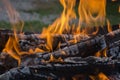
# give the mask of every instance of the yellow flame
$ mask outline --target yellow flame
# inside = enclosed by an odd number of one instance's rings
[[[120,13],[120,5],[119,8],[118,12]]]
[[[97,76],[91,76],[89,77],[93,80],[109,80],[109,79],[104,73],[100,72]]]
[[[99,51],[94,55],[97,57],[107,57],[107,48],[103,49],[105,50]]]
[[[110,31],[112,37],[113,35],[114,37],[114,33],[112,32],[112,28],[109,20],[107,18],[107,29],[109,33]]]
[[[9,1],[10,0],[2,0],[5,6],[5,8],[7,12],[9,19],[14,31],[13,34],[14,32],[14,36],[11,37],[10,35],[9,39],[8,42],[7,42],[5,47],[3,51],[4,52],[6,52],[10,55],[17,60],[18,60],[18,65],[20,65],[21,59],[20,60],[20,55],[24,54],[24,52],[21,52],[19,46],[18,39],[16,33],[17,32],[19,31],[22,32],[22,29],[24,24],[22,20],[21,20],[19,15],[17,11],[12,7]]]
[[[62,3],[63,8],[64,8],[62,13],[60,17],[56,20],[55,20],[53,24],[49,26],[47,30],[52,33],[55,33],[62,34],[65,30],[68,31],[70,26],[69,24],[70,20],[77,18],[76,17],[76,15],[74,9],[75,4],[76,0],[60,0],[61,5]]]
[[[102,25],[103,27],[104,23],[106,14],[106,0],[80,0],[80,4],[78,10],[80,18],[78,19],[80,19],[79,22],[80,20],[79,24],[85,27],[89,27],[94,25],[97,26]]]
[[[15,51],[14,49],[18,49],[14,47],[16,47],[17,46],[18,47],[17,44],[16,45],[17,41],[16,43],[14,39],[16,38],[10,37],[9,36],[8,42],[6,44],[5,49],[4,47],[3,52],[6,52],[7,53],[15,59],[18,60],[18,64],[20,65],[21,59],[20,60],[20,55],[18,53],[17,55],[18,50],[16,50],[17,51],[16,53]]]
[[[69,26],[70,20],[77,18],[76,17],[76,15],[74,9],[75,4],[76,0],[60,0],[61,5],[62,3],[63,8],[64,8],[62,13],[60,17],[56,20],[55,20],[53,24],[51,25],[46,29],[44,27],[42,34],[45,36],[41,36],[39,37],[43,37],[47,39],[47,46],[49,50],[50,51],[54,50],[52,49],[53,39],[52,35],[55,34],[60,34],[64,33],[65,30],[66,33],[69,32],[70,24]],[[45,34],[47,35],[44,35]]]

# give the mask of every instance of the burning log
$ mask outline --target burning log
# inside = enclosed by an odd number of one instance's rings
[[[86,41],[82,42],[69,46],[65,47],[62,49],[60,49],[54,52],[50,53],[43,53],[45,54],[41,55],[41,59],[42,58],[46,60],[49,60],[51,55],[52,55],[56,58],[60,58],[59,57],[63,58],[73,56],[79,56],[84,57],[89,55],[93,55],[91,54],[92,52],[94,56],[94,53],[105,48],[106,48],[106,44],[104,38],[105,37],[98,37],[98,36],[94,38]]]
[[[70,79],[69,76],[72,76],[76,74],[85,73],[84,71],[91,72],[96,72],[96,69],[100,68],[99,69],[98,73],[101,72],[109,72],[109,74],[111,70],[118,71],[120,71],[119,68],[120,66],[119,57],[116,61],[116,57],[114,60],[111,60],[111,58],[103,58],[105,59],[90,57],[84,58],[67,58],[66,60],[66,57],[77,56],[85,57],[87,56],[94,55],[94,53],[103,49],[106,47],[109,47],[110,49],[108,50],[111,50],[111,48],[114,49],[112,48],[118,46],[119,42],[120,41],[116,41],[119,35],[120,31],[120,29],[113,31],[113,33],[109,33],[105,35],[101,36],[97,36],[73,45],[65,47],[63,49],[50,53],[40,54],[38,53],[30,56],[34,57],[32,58],[30,57],[31,60],[29,62],[29,58],[25,57],[25,58],[23,57],[22,65],[28,67],[18,68],[13,69],[10,68],[16,67],[17,65],[17,64],[10,67],[8,67],[9,65],[6,66],[7,62],[7,60],[4,65],[3,62],[0,66],[1,70],[0,74],[1,72],[5,74],[1,75],[0,75],[0,79],[5,80],[9,79],[13,79],[13,80],[17,79],[19,80],[20,78],[24,80],[25,79],[39,79],[37,78],[44,79],[49,79],[47,78],[53,79],[57,79],[63,77],[67,78],[65,79]],[[62,63],[52,64],[54,63],[48,63],[43,65],[41,61],[39,60],[49,60],[51,55],[52,55],[56,58],[58,58],[60,57],[64,59],[64,62]],[[111,44],[111,42],[109,41],[107,42],[108,39],[111,39],[111,37],[116,37],[115,40],[116,42],[115,42]],[[66,74],[72,72],[74,72],[70,70],[74,70],[75,74],[64,75],[61,74],[65,71]],[[15,61],[15,63],[17,62],[16,60],[12,60],[13,64]],[[5,73],[3,72],[7,71],[8,70],[11,69],[10,71],[9,71]],[[112,56],[114,56],[113,54],[117,54],[112,52]],[[8,60],[12,58],[6,58]],[[37,66],[29,66],[31,65],[35,65]],[[46,69],[48,72],[47,71],[45,75],[45,73]],[[114,34],[115,36],[110,36]],[[117,53],[120,54],[119,53],[119,49]],[[45,68],[44,69],[42,68],[41,67],[41,66]],[[81,54],[79,53],[83,53],[83,55]],[[5,61],[0,61],[2,62],[6,61],[3,59]],[[62,73],[58,73],[58,72],[62,72]],[[41,65],[38,66],[38,64],[39,64]],[[31,63],[34,62],[36,63]],[[91,66],[94,65],[93,67]],[[90,72],[89,75],[91,74]],[[27,77],[30,76],[32,77]],[[86,77],[87,78],[90,76]],[[76,61],[74,60],[76,59]],[[114,67],[113,65],[114,63]],[[66,69],[66,71],[64,70]],[[43,69],[43,73],[42,71]],[[55,73],[54,71],[55,69]],[[68,72],[69,70],[70,72]],[[91,53],[93,54],[90,54]],[[29,64],[30,63],[32,64]],[[25,71],[27,72],[24,72]],[[36,71],[38,72],[35,72]],[[78,72],[79,71],[81,72]]]
[[[41,34],[26,33],[22,34],[21,35],[18,31],[17,36],[18,37],[20,41],[19,41],[21,49],[21,50],[25,51],[29,51],[29,49],[33,49],[33,51],[36,47],[42,49],[46,51],[47,50],[46,47],[46,43],[47,43],[45,38],[40,38],[40,36]],[[80,34],[76,35],[68,34],[64,34],[58,35],[60,34],[56,34],[52,35],[53,37],[53,42],[54,42],[56,43],[52,45],[53,49],[53,51],[56,50],[57,47],[59,43],[62,43],[58,46],[61,48],[66,47],[64,46],[68,46],[74,44],[75,40],[77,41],[75,42],[80,42],[82,40],[86,40],[90,38],[90,37],[94,37],[92,36],[88,37],[87,35]],[[1,30],[0,33],[2,37],[7,36],[7,38],[5,38],[5,41],[4,38],[1,38],[1,42],[3,40],[6,42],[7,42],[9,36],[14,36],[13,32],[12,31],[8,31],[6,32],[5,30]],[[100,32],[98,33],[105,33],[103,29],[100,28]],[[118,26],[113,26],[113,28],[116,28],[113,30],[117,29]],[[109,39],[113,37],[110,36],[108,40],[111,40]],[[5,45],[1,43],[0,43],[1,45]],[[1,49],[2,49],[5,47],[3,46]],[[119,33],[117,33],[118,35],[119,37]]]
[[[59,57],[63,58],[73,56],[77,56],[84,57],[92,55],[95,55],[96,52],[104,49],[105,49],[107,46],[108,48],[111,43],[111,41],[115,40],[113,41],[120,40],[118,39],[120,38],[116,39],[120,34],[120,29],[116,30],[112,32],[102,36],[99,36],[95,37],[92,39],[87,40],[73,45],[65,47],[62,49],[60,49],[54,52],[50,53],[43,53],[45,54],[41,55],[41,59],[42,58],[46,60],[49,60],[51,55],[52,55],[56,58],[60,58]],[[112,36],[113,35],[115,36]]]
[[[79,42],[83,40],[89,39],[89,37],[85,35],[80,34],[76,35],[68,34],[62,34],[60,35],[57,34],[53,35],[53,41],[51,41],[55,43],[53,44],[52,45],[53,50],[56,50],[57,48],[59,43],[61,43],[59,46],[60,48],[64,48],[63,47],[71,45],[75,43],[75,38],[77,42]],[[27,40],[20,40],[20,45],[22,50],[28,51],[29,49],[33,49],[33,51],[36,47],[37,48],[47,51],[46,44],[47,44],[47,40],[43,38],[39,38],[41,37],[35,39],[34,37],[34,40],[29,40],[31,39]],[[23,45],[28,45],[24,47]],[[22,35],[25,36],[27,35]],[[32,35],[34,35],[33,33]]]
[[[94,74],[94,75],[99,73],[102,72],[108,75],[110,75],[114,73],[115,72],[120,72],[118,71],[119,67],[116,65],[120,65],[119,61],[117,60],[113,60],[109,58],[104,58],[89,56],[91,57],[84,58],[78,57],[74,57],[66,58],[64,61],[64,63],[52,63],[42,64],[31,66],[20,67],[12,69],[9,71],[1,75],[0,74],[0,79],[3,80],[7,80],[11,79],[14,80],[18,80],[23,79],[21,80],[29,79],[27,80],[43,79],[49,79],[47,78],[54,79],[59,79],[63,77],[66,79],[71,79],[70,76],[74,76],[76,74],[86,74],[89,76],[85,78],[87,78],[90,76],[88,75]]]
[[[21,48],[21,50],[26,51],[28,51],[30,49],[35,49],[37,47],[44,50],[44,48],[46,48],[45,44],[46,46],[46,39],[44,38],[39,37],[42,35],[40,34],[32,34],[34,33],[28,34],[22,34],[18,32],[17,35],[18,39],[19,37],[19,41]],[[53,43],[55,41],[56,44],[53,45],[53,50],[54,48],[55,50],[59,43],[63,43],[60,45],[62,47],[68,45],[73,44],[73,42],[70,43],[69,41],[75,40],[75,37],[78,42],[81,40],[84,40],[90,38],[88,36],[79,34],[80,35],[65,34],[60,34],[62,35],[57,34],[53,34],[55,35],[52,35],[54,39]],[[5,37],[6,40],[5,40],[5,44],[6,43],[9,37],[9,36],[13,36],[14,38],[14,36],[13,32],[8,30],[9,31],[3,30],[0,31],[1,41],[5,39],[4,38],[1,37]],[[0,44],[2,45],[6,45],[4,44],[2,44],[2,41]],[[2,49],[5,47],[3,46],[1,49]],[[40,46],[41,43],[42,46]]]

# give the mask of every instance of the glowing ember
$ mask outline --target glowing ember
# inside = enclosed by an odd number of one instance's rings
[[[105,50],[99,51],[94,55],[97,57],[107,57],[107,52],[106,54],[107,48],[103,49]]]
[[[89,77],[93,80],[109,80],[109,79],[105,74],[101,72],[102,73],[100,73],[96,76],[91,76]]]

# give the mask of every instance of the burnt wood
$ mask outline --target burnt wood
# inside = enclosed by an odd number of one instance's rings
[[[73,76],[77,74],[81,74],[89,76],[90,75],[96,75],[100,73],[101,72],[102,72],[109,76],[117,73],[118,74],[120,75],[118,70],[120,67],[117,66],[120,65],[119,61],[116,59],[117,60],[113,60],[109,58],[106,58],[102,57],[104,58],[90,56],[90,57],[83,58],[79,57],[70,57],[65,59],[64,62],[54,63],[55,62],[49,63],[45,63],[37,65],[31,66],[26,66],[15,68],[12,69],[5,73],[1,75],[0,76],[0,80],[36,80],[36,79],[38,80],[45,79],[45,80],[49,78],[50,79],[54,80],[58,79],[57,80],[62,78],[63,76],[66,79],[72,79],[72,75]],[[85,77],[88,78],[90,77]],[[87,80],[86,78],[85,80]]]

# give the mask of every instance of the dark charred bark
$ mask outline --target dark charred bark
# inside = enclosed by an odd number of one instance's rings
[[[108,58],[104,58],[90,57],[84,58],[76,57],[73,57],[65,59],[64,63],[53,63],[41,64],[32,66],[20,67],[12,69],[9,71],[1,75],[0,76],[0,80],[34,80],[49,79],[47,78],[54,80],[54,79],[56,80],[60,79],[64,77],[66,79],[72,79],[73,76],[77,74],[83,74],[84,76],[87,75],[86,78],[86,79],[89,78],[89,75],[96,75],[100,73],[101,72],[102,72],[109,76],[114,74],[117,73],[119,74],[119,71],[118,70],[120,67],[117,67],[117,65],[120,65],[120,63],[116,63],[120,61],[115,60],[112,60]]]

